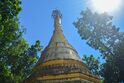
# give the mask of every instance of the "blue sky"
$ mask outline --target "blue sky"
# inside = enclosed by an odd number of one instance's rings
[[[66,38],[69,42],[77,51],[82,58],[83,53],[84,54],[89,54],[87,55],[93,54],[96,56],[100,55],[98,51],[96,51],[90,47],[82,40],[77,32],[76,28],[74,27],[72,23],[77,20],[77,19],[80,15],[81,10],[85,10],[90,5],[87,5],[87,0],[23,0],[22,3],[22,9],[23,9],[20,15],[20,19],[21,25],[23,25],[27,30],[25,34],[24,35],[25,39],[29,42],[30,45],[34,43],[35,43],[36,40],[40,40],[42,45],[45,47],[48,43],[52,35],[54,27],[53,26],[53,18],[51,17],[52,11],[53,9],[58,8],[61,12],[63,16],[62,21],[62,29],[64,34]],[[119,27],[120,27],[121,31],[124,31],[124,22],[124,6],[121,6],[116,14],[112,14],[110,15],[114,16],[113,23]]]

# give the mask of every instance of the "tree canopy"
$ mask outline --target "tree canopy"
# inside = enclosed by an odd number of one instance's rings
[[[83,55],[82,61],[83,59],[83,61],[87,66],[91,72],[91,73],[100,77],[101,76],[100,65],[102,67],[101,63],[100,62],[100,58],[99,57],[97,58],[93,57],[93,55],[87,56],[89,55]]]
[[[124,46],[121,44],[124,43],[123,38],[124,40],[124,32],[120,32],[118,27],[114,26],[112,22],[113,17],[109,15],[106,13],[99,14],[95,12],[93,12],[89,9],[85,9],[87,10],[81,12],[81,16],[73,23],[74,25],[77,29],[80,36],[83,40],[86,40],[86,43],[91,47],[96,50],[100,50],[99,51],[106,62],[103,65],[104,68],[102,69],[103,73],[104,74],[100,74],[104,77],[105,81],[105,83],[110,83],[124,81],[124,71],[122,71],[124,67],[123,66],[124,61],[123,63],[124,54],[122,50],[123,50]]]
[[[18,16],[21,10],[20,3],[21,5],[21,1],[19,0],[0,0],[0,83],[18,83],[25,79],[31,72],[32,70],[32,68],[37,60],[37,54],[40,50],[41,51],[40,41],[36,41],[36,44],[29,46],[28,42],[23,38],[24,29],[19,26],[21,26],[19,22],[19,18]]]

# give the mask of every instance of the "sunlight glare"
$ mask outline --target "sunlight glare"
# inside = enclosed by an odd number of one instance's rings
[[[101,13],[106,12],[110,13],[111,12],[116,12],[114,11],[118,10],[119,6],[120,8],[121,0],[92,0],[92,4],[93,8],[94,9],[98,12]]]

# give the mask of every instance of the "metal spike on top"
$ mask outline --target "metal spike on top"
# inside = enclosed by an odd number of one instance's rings
[[[59,18],[62,18],[62,14],[61,14],[60,10],[56,9],[54,10],[53,11],[52,16],[54,19],[59,16]]]

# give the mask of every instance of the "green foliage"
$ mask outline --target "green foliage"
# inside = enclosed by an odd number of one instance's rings
[[[100,51],[102,56],[106,61],[107,62],[103,64],[103,68],[100,69],[104,72],[100,74],[103,76],[105,80],[103,81],[106,83],[116,83],[122,81],[124,81],[124,73],[123,69],[124,57],[124,51],[123,53],[124,47],[124,32],[120,32],[119,29],[119,28],[112,24],[112,19],[113,17],[108,15],[107,13],[97,14],[99,13],[94,13],[90,10],[88,9],[86,10],[81,12],[81,17],[75,22],[74,23],[75,27],[78,29],[78,33],[79,33],[82,39],[86,40],[87,44],[96,50],[98,50]],[[93,68],[95,69],[94,66]]]
[[[117,67],[119,71],[119,73],[118,71],[119,77],[118,76],[119,80],[123,80],[124,82],[124,64],[123,66],[124,62],[124,37],[122,40],[117,43],[114,47],[114,55],[116,56],[113,56],[113,64],[114,62]]]
[[[18,19],[18,14],[20,13],[21,9],[20,4],[21,4],[20,0],[0,0],[0,83],[18,83],[22,81],[32,72],[32,68],[36,62],[37,60],[38,51],[39,53],[41,50],[40,41],[36,41],[36,44],[29,46],[26,40],[22,37],[24,30],[20,28],[20,25]]]
[[[100,73],[100,68],[101,64],[99,60],[99,56],[97,59],[92,55],[88,56],[87,55],[83,55],[82,61],[83,59],[83,61],[87,66],[91,72],[92,74],[97,75],[100,77],[101,76]]]
[[[124,33],[119,33],[119,28],[118,28],[114,25],[112,23],[112,19],[113,17],[108,15],[107,13],[100,14],[91,12],[91,10],[87,9],[86,11],[82,11],[81,13],[81,17],[75,22],[74,23],[75,27],[78,29],[78,33],[79,33],[82,39],[86,40],[88,45],[95,49],[100,51],[104,56],[113,55],[113,44],[114,46],[116,42],[121,39],[122,35],[124,35]]]

